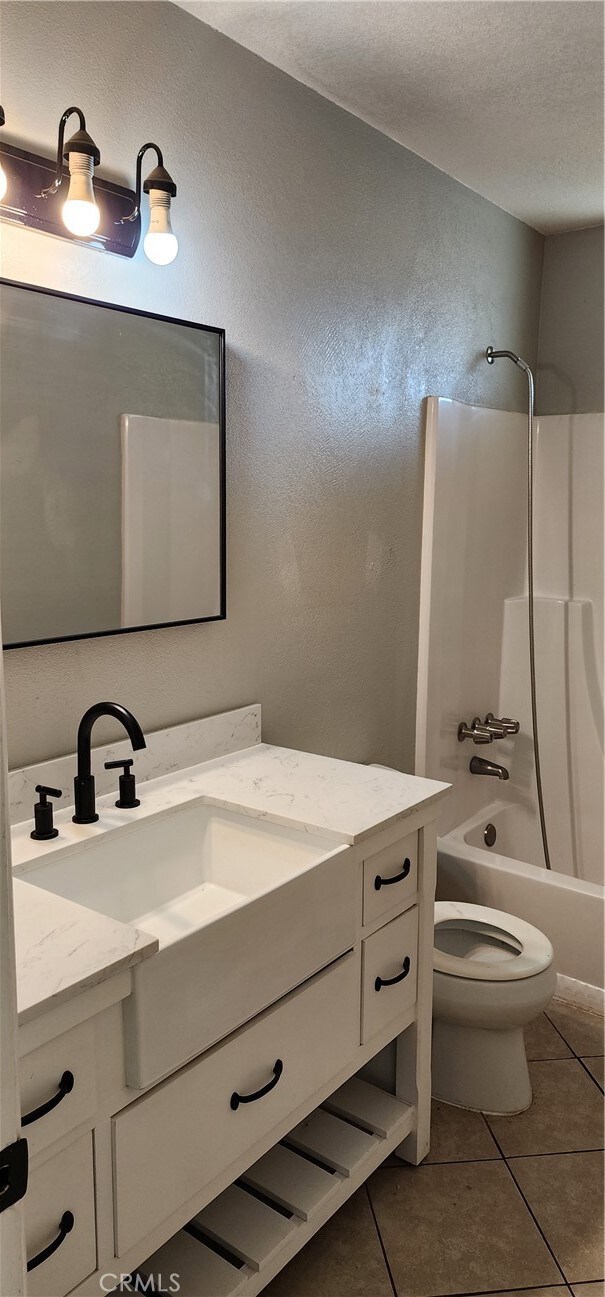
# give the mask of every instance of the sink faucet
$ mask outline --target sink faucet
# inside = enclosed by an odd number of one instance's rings
[[[95,823],[99,818],[95,808],[95,781],[91,771],[91,735],[94,722],[102,716],[112,716],[121,722],[126,730],[134,751],[146,748],[146,741],[140,726],[136,719],[128,709],[119,704],[111,702],[100,702],[90,707],[83,715],[78,728],[77,745],[77,774],[74,780],[74,793],[75,813],[72,818],[74,823],[83,824]]]
[[[470,762],[469,769],[472,774],[480,774],[494,776],[501,780],[509,780],[509,772],[505,767],[486,759],[477,756],[473,756]]]

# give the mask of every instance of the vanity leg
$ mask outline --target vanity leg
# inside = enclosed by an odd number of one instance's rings
[[[436,856],[437,834],[434,822],[421,830],[419,836],[419,876],[421,880],[421,891],[419,902],[417,1021],[396,1041],[396,1093],[399,1098],[417,1107],[417,1126],[395,1151],[398,1157],[416,1166],[427,1156],[430,1144],[432,1003],[433,991],[434,906],[436,880]]]

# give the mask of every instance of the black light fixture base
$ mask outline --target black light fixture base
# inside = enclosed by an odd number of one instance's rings
[[[63,158],[66,160],[71,152],[77,152],[93,158],[94,165],[98,166],[100,162],[100,151],[88,133],[85,129],[79,129],[65,144],[63,150]]]
[[[175,183],[170,175],[163,165],[158,165],[149,174],[143,184],[143,191],[148,194],[152,189],[168,193],[171,197],[175,197],[177,192],[177,188]]]
[[[64,183],[56,193],[44,198],[40,197],[42,190],[52,185],[56,171],[56,161],[6,143],[2,140],[0,144],[0,159],[7,178],[7,189],[4,199],[0,204],[0,219],[38,230],[80,245],[130,258],[135,255],[141,235],[140,216],[121,224],[125,217],[131,214],[135,205],[135,192],[96,175],[94,181],[95,198],[101,214],[99,227],[95,234],[87,238],[78,237],[68,231],[62,219],[62,209],[67,193],[68,170],[64,170]]]

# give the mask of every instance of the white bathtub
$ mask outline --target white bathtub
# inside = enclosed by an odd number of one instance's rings
[[[535,820],[520,806],[496,802],[438,840],[438,898],[464,900],[490,906],[516,915],[535,925],[547,934],[553,945],[559,981],[558,994],[603,1011],[605,891],[604,886],[546,870],[543,866],[527,863],[528,859],[539,859],[539,843],[536,839]],[[483,839],[488,823],[496,828],[496,841],[490,849]]]

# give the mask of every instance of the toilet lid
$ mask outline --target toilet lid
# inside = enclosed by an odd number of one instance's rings
[[[504,912],[475,904],[439,901],[435,903],[434,969],[448,975],[485,981],[501,981],[516,980],[535,975],[549,967],[553,959],[553,948],[547,937],[535,927],[521,919]]]

